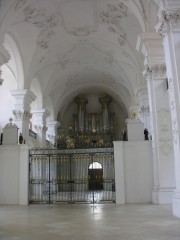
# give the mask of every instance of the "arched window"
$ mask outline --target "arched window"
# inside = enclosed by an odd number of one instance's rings
[[[89,169],[102,169],[102,165],[98,162],[94,162],[89,165]]]

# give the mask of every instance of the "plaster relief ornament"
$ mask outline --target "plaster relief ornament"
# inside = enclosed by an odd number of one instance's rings
[[[172,138],[171,125],[170,116],[170,112],[164,109],[160,109],[158,113],[159,127],[159,135],[160,149],[163,154],[166,155],[170,154],[172,151],[173,146],[172,143]]]
[[[155,27],[156,31],[163,37],[171,30],[177,28],[175,27],[180,27],[180,9],[175,11],[164,10],[163,8],[159,14],[159,21],[157,25]]]
[[[112,4],[108,4],[107,6],[107,10],[99,12],[99,17],[102,23],[107,24],[108,26],[107,28],[109,32],[110,32],[117,35],[118,43],[119,41],[120,46],[122,46],[125,44],[126,38],[126,34],[122,31],[120,26],[120,22],[122,18],[127,16],[127,7],[124,3],[120,2],[121,3]]]
[[[127,6],[125,5],[121,2],[120,3],[112,4],[108,4],[107,7],[107,11],[101,11],[99,14],[99,16],[103,23],[111,24],[116,25],[119,23],[120,19],[126,16],[127,16]]]
[[[179,133],[177,120],[176,107],[175,101],[174,88],[173,82],[171,78],[169,80],[168,78],[169,93],[169,97],[170,107],[171,113],[172,129],[173,139],[175,144],[179,143],[178,142],[178,139]]]
[[[15,9],[20,9],[25,5],[27,0],[17,0],[15,5]]]
[[[30,5],[26,6],[27,1],[25,0],[18,0],[16,4],[15,9],[18,9],[23,8],[24,17],[24,21],[32,24],[40,30],[37,41],[38,46],[39,45],[41,49],[47,49],[49,46],[50,39],[55,35],[55,27],[60,23],[62,23],[62,19],[59,12],[55,12],[57,13],[51,15],[47,15],[47,13],[46,9],[38,9]]]
[[[75,27],[71,30],[68,31],[67,29],[67,31],[68,33],[73,34],[73,35],[78,37],[83,36],[88,36],[90,33],[98,31],[95,29],[95,28],[87,26],[83,26],[85,27]]]
[[[57,56],[57,64],[59,64],[63,70],[64,69],[65,69],[67,64],[69,63],[69,57],[68,59],[65,55],[63,56]]]

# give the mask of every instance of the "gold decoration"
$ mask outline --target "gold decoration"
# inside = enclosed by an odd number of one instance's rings
[[[74,147],[74,139],[73,139],[68,136],[66,138],[66,145],[67,149],[73,149]]]

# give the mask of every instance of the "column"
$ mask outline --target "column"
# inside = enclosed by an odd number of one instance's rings
[[[101,103],[102,107],[102,128],[104,132],[108,132],[109,130],[110,125],[109,118],[109,106],[111,102],[112,98],[111,97],[107,95],[108,96],[104,96],[99,98],[99,102]]]
[[[61,125],[60,124],[58,121],[48,121],[46,125],[48,129],[47,135],[50,142],[52,146],[55,146],[56,144],[57,128]]]
[[[158,64],[151,66],[146,66],[146,70],[144,71],[144,75],[147,81],[149,96],[149,100],[150,108],[152,119],[152,141],[153,159],[154,185],[152,193],[152,202],[155,204],[164,204],[172,202],[172,197],[175,186],[174,169],[174,157],[172,139],[171,123],[168,96],[166,81],[166,69],[165,64]]]
[[[48,111],[45,109],[38,109],[40,110],[33,111],[33,115],[35,119],[35,124],[34,126],[37,133],[38,140],[40,145],[40,147],[46,147],[46,132],[47,130],[46,119],[49,115],[49,111]]]
[[[30,111],[30,104],[34,101],[36,97],[35,96],[31,91],[25,89],[23,90],[17,90],[11,91],[12,96],[15,98],[14,110],[13,111],[14,119],[14,123],[18,126],[19,130],[19,133],[22,133],[24,139],[26,144],[30,143],[29,142],[29,121],[32,116],[32,115]]]
[[[82,96],[79,96],[75,98],[75,101],[78,107],[78,130],[83,133],[85,130],[85,121],[86,109],[86,105],[88,102],[88,100]]]
[[[168,85],[169,99],[171,115],[172,126],[173,138],[174,158],[175,162],[175,178],[176,188],[173,197],[173,214],[178,217],[180,217],[180,106],[179,108],[180,97],[180,50],[179,52],[180,46],[180,1],[176,0],[172,1],[168,0],[164,1],[164,0],[161,3],[159,11],[159,22],[156,27],[157,32],[162,36],[164,46],[165,58],[167,69]]]
[[[0,85],[2,85],[4,80],[3,80],[1,76],[2,74],[1,66],[4,64],[8,63],[9,59],[10,61],[10,56],[6,49],[2,46],[0,46]]]

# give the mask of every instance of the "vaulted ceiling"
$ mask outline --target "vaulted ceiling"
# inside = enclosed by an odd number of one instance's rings
[[[111,95],[121,107],[127,110],[131,105],[135,96],[135,91],[139,86],[145,82],[142,76],[143,66],[143,57],[136,49],[138,35],[146,31],[152,31],[157,19],[157,8],[153,1],[147,0],[14,0],[2,0],[0,9],[1,37],[0,42],[5,40],[7,48],[12,48],[11,41],[15,44],[19,53],[18,59],[21,59],[21,76],[19,71],[17,78],[19,88],[33,89],[42,94],[42,107],[46,106],[47,101],[51,100],[51,104],[56,110],[56,116],[61,109],[65,109],[72,100],[77,94],[91,92],[105,92]],[[20,60],[17,60],[17,56],[13,56],[16,60],[16,64],[20,64]]]

